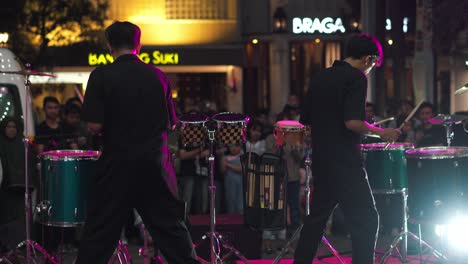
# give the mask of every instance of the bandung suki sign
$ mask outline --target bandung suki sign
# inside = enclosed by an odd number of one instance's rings
[[[292,30],[294,34],[308,34],[319,33],[328,34],[337,33],[342,32],[340,33],[345,33],[346,31],[341,18],[334,19],[330,17],[326,17],[320,20],[319,18],[312,18],[306,17],[302,18],[296,17],[292,19]]]

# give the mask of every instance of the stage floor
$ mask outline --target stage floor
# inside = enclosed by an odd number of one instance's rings
[[[333,247],[341,253],[342,260],[347,264],[352,263],[351,253],[351,241],[349,237],[345,235],[329,235],[327,237]],[[261,259],[249,259],[249,264],[268,264],[273,263],[274,259],[280,254],[279,248],[284,245],[284,241],[273,241],[274,248],[278,250],[270,254],[262,253],[261,255]],[[318,252],[320,259],[316,258],[313,263],[316,264],[340,264],[341,262],[335,257],[330,255],[331,253],[326,246],[322,244]],[[389,235],[387,236],[383,235],[378,239],[376,254],[376,259],[375,263],[380,263],[380,258],[384,252],[388,250],[389,246],[393,241],[393,237]],[[419,256],[417,253],[416,242],[409,240],[409,250],[406,264],[420,263]],[[129,249],[135,264],[143,264],[144,262],[142,257],[138,256],[138,246],[130,244]],[[290,251],[281,258],[280,264],[293,264],[293,252]],[[431,255],[423,255],[423,263],[431,264],[432,263],[439,263],[436,258]],[[386,263],[390,264],[403,263],[398,257],[394,256],[389,258]],[[234,257],[230,257],[226,263],[244,264],[244,262]],[[468,259],[467,261],[447,262],[445,263],[468,263]],[[201,254],[206,252],[197,252]]]

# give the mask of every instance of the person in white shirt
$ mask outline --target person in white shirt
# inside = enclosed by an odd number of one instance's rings
[[[252,152],[258,155],[262,155],[265,152],[266,148],[265,140],[261,139],[263,128],[261,123],[255,120],[252,120],[249,124],[247,128],[246,152]]]

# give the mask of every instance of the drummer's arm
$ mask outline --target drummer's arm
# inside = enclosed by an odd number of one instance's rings
[[[360,120],[346,120],[345,123],[346,128],[358,134],[364,134],[368,133],[375,134],[381,137],[383,140],[388,141],[396,141],[399,137],[401,133],[402,132],[398,129],[387,128],[385,129],[380,128],[368,123],[368,122]]]

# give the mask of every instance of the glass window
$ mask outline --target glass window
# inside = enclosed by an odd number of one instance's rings
[[[227,4],[228,6],[227,0],[166,0],[165,5],[166,19],[222,19],[228,19]]]

